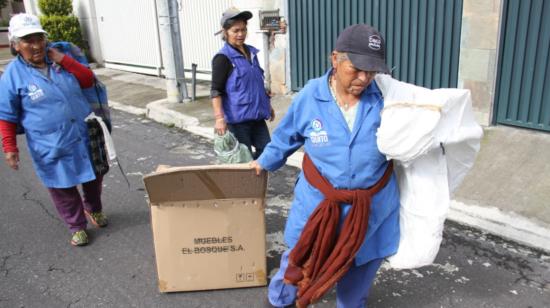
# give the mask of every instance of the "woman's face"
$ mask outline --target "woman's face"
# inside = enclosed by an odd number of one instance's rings
[[[234,23],[230,28],[224,31],[225,33],[226,39],[228,43],[234,46],[238,47],[243,46],[247,35],[247,25],[245,21],[241,21],[239,20]]]
[[[333,63],[333,67],[335,71],[334,75],[338,82],[348,94],[351,94],[358,97],[373,80],[377,72],[363,71],[355,68],[350,60],[345,60],[341,61],[337,60],[337,57],[334,53],[332,59]]]
[[[45,64],[46,48],[47,41],[45,35],[41,33],[35,33],[22,37],[19,42],[15,44],[15,50],[28,62],[36,66],[42,66]]]

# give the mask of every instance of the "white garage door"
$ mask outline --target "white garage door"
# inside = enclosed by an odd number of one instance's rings
[[[162,65],[158,32],[158,26],[155,0],[95,0],[96,12],[99,35],[101,42],[101,47],[106,67],[114,68],[143,73],[159,75]]]

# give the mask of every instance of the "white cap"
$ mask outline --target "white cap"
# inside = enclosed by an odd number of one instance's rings
[[[44,31],[37,16],[30,14],[25,13],[21,13],[13,16],[10,20],[9,25],[9,31],[8,35],[10,40],[15,37],[20,38],[30,34],[37,33],[48,33]]]

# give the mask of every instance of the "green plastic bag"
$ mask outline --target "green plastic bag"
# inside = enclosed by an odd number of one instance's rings
[[[219,163],[228,164],[244,163],[252,161],[252,156],[246,145],[240,144],[234,135],[227,130],[223,136],[216,134],[214,140],[214,150],[217,156]]]

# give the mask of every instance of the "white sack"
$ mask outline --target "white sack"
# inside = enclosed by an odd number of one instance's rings
[[[428,89],[422,88],[393,79],[388,75],[377,75],[376,80],[384,96],[384,109],[382,113],[382,124],[378,130],[377,135],[378,146],[381,152],[387,155],[388,159],[394,159],[405,165],[434,147],[435,141],[434,131],[440,120],[442,101]]]
[[[398,252],[389,258],[390,265],[394,268],[415,268],[433,263],[440,246],[444,224],[450,205],[450,195],[459,185],[474,162],[482,135],[482,128],[474,121],[469,90],[459,89],[440,89],[432,90],[401,82],[386,75],[378,75],[375,79],[383,94],[385,106],[381,118],[381,124],[377,133],[377,141],[380,151],[395,162],[400,190],[400,222],[401,236]]]

